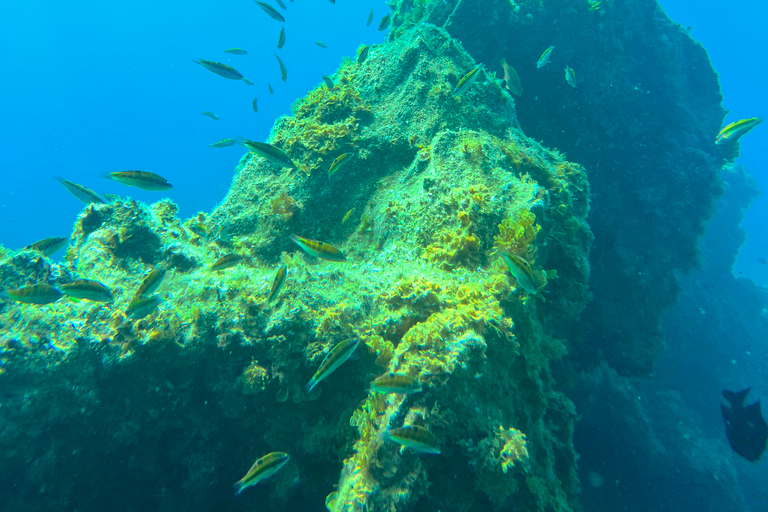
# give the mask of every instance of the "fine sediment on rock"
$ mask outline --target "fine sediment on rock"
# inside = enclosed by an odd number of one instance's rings
[[[277,121],[269,142],[285,151],[298,167],[281,168],[256,155],[245,155],[228,196],[216,211],[181,222],[167,199],[150,207],[126,199],[86,207],[78,219],[65,263],[58,265],[31,251],[5,252],[0,270],[3,288],[21,287],[29,280],[61,286],[77,278],[98,279],[113,290],[113,304],[61,301],[44,307],[2,302],[0,478],[17,484],[0,492],[8,510],[138,508],[161,510],[239,509],[255,500],[231,504],[231,486],[259,456],[275,450],[291,454],[291,461],[260,490],[247,490],[263,509],[317,509],[325,503],[331,510],[502,509],[571,511],[577,508],[576,454],[571,441],[576,413],[570,400],[558,390],[549,366],[566,354],[565,336],[589,299],[587,258],[592,237],[585,220],[589,207],[589,187],[584,170],[517,131],[512,99],[496,79],[483,73],[470,89],[455,95],[456,83],[478,64],[443,29],[423,24],[394,42],[372,48],[364,63],[344,62],[334,77],[335,88],[318,87],[295,105],[294,115]],[[144,276],[155,267],[169,270],[158,292],[165,299],[144,319],[126,318],[126,309]],[[441,455],[420,456],[382,438],[383,431],[407,425],[425,427],[439,442]],[[309,393],[301,391],[333,345],[352,336],[362,341],[355,355]],[[418,378],[423,391],[409,395],[380,395],[365,391],[372,379],[391,371]],[[300,252],[289,240],[291,233],[332,244],[347,256],[344,263],[322,262]],[[278,262],[288,269],[287,281],[271,302],[266,299]],[[226,254],[240,254],[242,264],[216,272],[209,266]],[[516,271],[527,280],[520,285],[510,275],[501,253],[523,259]],[[355,156],[331,175],[330,162],[347,151]]]
[[[697,243],[720,189],[718,173],[725,159],[734,157],[734,148],[713,145],[725,114],[716,76],[704,48],[694,42],[683,28],[669,20],[655,0],[514,0],[398,0],[393,3],[392,38],[423,20],[443,27],[489,70],[503,76],[499,60],[504,59],[518,71],[524,92],[515,102],[520,125],[525,134],[563,152],[586,168],[592,189],[591,228],[596,238],[590,257],[591,269],[590,288],[594,297],[572,337],[576,345],[571,356],[581,367],[590,367],[602,358],[623,375],[648,375],[664,344],[660,320],[679,295],[678,273],[692,270],[697,262]],[[537,69],[537,59],[551,45],[555,46],[549,64]],[[575,88],[568,84],[563,73],[566,65],[576,70]]]

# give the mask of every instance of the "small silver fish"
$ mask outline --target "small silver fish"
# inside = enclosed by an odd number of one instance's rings
[[[374,11],[373,8],[370,12],[366,22],[366,26],[370,26],[374,18]]]
[[[252,102],[252,108],[255,113],[259,113],[258,112],[257,102],[258,98],[254,98]]]
[[[285,31],[284,27],[281,27],[281,28],[278,39],[277,48],[280,49],[284,46],[285,42]]]
[[[225,49],[224,52],[236,55],[246,55],[248,52],[246,50],[239,48],[232,48],[228,49]]]
[[[315,44],[319,47],[322,48],[327,48],[327,45],[322,41],[317,40]]]
[[[207,116],[213,120],[217,120],[216,121],[220,120],[220,117],[214,113],[209,111],[205,111],[201,114]]]

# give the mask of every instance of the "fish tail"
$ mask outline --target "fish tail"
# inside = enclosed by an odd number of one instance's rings
[[[730,404],[732,408],[737,409],[743,408],[743,404],[746,397],[751,390],[751,386],[745,389],[737,392],[726,390],[722,390],[723,396],[727,399]]]
[[[242,484],[240,480],[233,485],[233,489],[235,492],[235,496],[239,496],[245,487]]]
[[[305,393],[309,394],[317,384],[318,382],[313,378],[306,384],[305,389]]]

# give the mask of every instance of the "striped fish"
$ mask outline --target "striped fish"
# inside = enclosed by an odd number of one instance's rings
[[[286,279],[287,275],[287,269],[285,265],[281,265],[278,269],[272,284],[269,294],[267,298],[267,303],[269,303],[276,297],[283,285]]]
[[[28,304],[45,305],[58,301],[63,295],[62,291],[55,287],[47,284],[40,284],[23,287],[18,289],[12,289],[0,291],[0,298]]]
[[[286,153],[276,147],[269,144],[253,141],[239,137],[237,138],[238,143],[245,147],[250,151],[266,159],[270,162],[281,167],[296,168],[295,164]]]
[[[110,302],[114,299],[111,290],[106,286],[98,281],[86,279],[77,279],[71,283],[62,285],[61,289],[64,294],[73,299],[90,301],[95,302]]]
[[[46,257],[50,257],[66,245],[69,239],[64,237],[49,237],[24,247],[24,250],[33,250],[38,251]]]
[[[717,134],[715,142],[716,146],[722,144],[728,141],[733,141],[737,140],[762,122],[762,119],[756,117],[752,118],[744,119],[731,123],[726,126]]]
[[[243,75],[233,67],[219,62],[202,59],[197,59],[192,61],[199,64],[214,73],[224,78],[235,80],[243,80]]]
[[[281,22],[285,22],[285,18],[275,8],[265,2],[259,1],[254,2],[266,13],[271,17],[277,21]]]
[[[258,484],[264,481],[273,475],[287,463],[290,458],[288,454],[281,452],[272,452],[256,460],[243,478],[234,484],[234,488],[236,492],[235,495],[239,495],[244,489]]]
[[[316,385],[332,373],[351,356],[360,343],[360,338],[352,338],[343,341],[336,345],[325,357],[320,366],[306,386],[306,392],[309,394]]]
[[[503,251],[501,254],[511,273],[516,280],[519,286],[529,293],[534,294],[538,291],[539,287],[536,283],[536,279],[533,271],[528,262],[518,255]]]
[[[469,90],[474,83],[480,75],[481,65],[479,65],[470,71],[460,79],[453,91],[453,94],[460,95]]]
[[[92,203],[103,204],[104,200],[95,192],[84,186],[56,176],[57,181],[63,185],[69,192],[84,203],[88,204]]]
[[[104,177],[125,185],[134,187],[149,191],[163,191],[172,189],[172,185],[164,178],[152,172],[135,170],[107,173]]]
[[[334,247],[324,242],[308,239],[292,234],[289,238],[305,251],[312,256],[329,261],[342,262],[346,260],[344,254]]]
[[[142,296],[148,296],[158,289],[162,282],[166,274],[166,269],[156,268],[149,273],[144,279],[137,289],[134,295],[134,298]]]
[[[392,393],[399,394],[407,394],[416,393],[421,391],[421,387],[417,379],[403,374],[388,373],[377,378],[371,383],[370,389],[375,392],[382,394],[388,394]]]
[[[395,442],[405,447],[410,448],[419,453],[434,454],[440,454],[441,450],[437,439],[433,434],[423,427],[415,425],[410,425],[399,428],[389,429],[382,434],[382,438],[389,441]]]

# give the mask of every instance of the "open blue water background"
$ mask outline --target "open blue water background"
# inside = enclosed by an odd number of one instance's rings
[[[383,0],[338,0],[335,6],[326,0],[287,0],[286,46],[279,52],[288,67],[288,83],[281,82],[274,54],[280,25],[247,0],[101,2],[93,0],[66,2],[29,0],[0,3],[0,93],[3,121],[0,125],[0,244],[15,249],[45,237],[67,235],[82,204],[53,179],[59,175],[100,192],[124,193],[151,202],[162,195],[125,188],[100,177],[101,173],[131,169],[149,170],[163,175],[175,186],[169,196],[180,205],[182,217],[209,210],[226,194],[234,168],[243,152],[241,147],[214,149],[207,144],[238,135],[255,140],[264,140],[276,116],[290,113],[290,104],[320,82],[320,75],[334,72],[343,56],[353,56],[358,45],[384,41],[377,22],[389,10]],[[731,111],[726,122],[746,117],[768,116],[768,96],[765,91],[768,56],[768,3],[763,0],[664,0],[662,4],[672,19],[692,28],[692,36],[704,44],[721,78],[725,107]],[[751,236],[734,271],[768,286],[768,267],[759,258],[768,258],[767,199],[762,198],[753,206],[745,223]],[[768,125],[763,125],[742,139],[742,162],[766,190],[768,183]],[[230,63],[255,82],[255,86],[223,79],[192,63],[194,57]],[[222,52],[232,46],[244,47],[250,54],[241,57]],[[218,122],[200,115],[206,109],[222,116]],[[377,15],[369,28],[364,23],[372,7]],[[251,112],[252,98],[259,97],[259,114]],[[329,47],[323,50],[313,43],[322,39]],[[267,83],[271,83],[276,93],[267,93]]]

